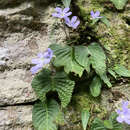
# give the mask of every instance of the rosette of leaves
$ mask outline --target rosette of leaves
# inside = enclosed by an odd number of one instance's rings
[[[92,121],[91,129],[89,130],[123,130],[123,128],[122,124],[117,122],[116,119],[117,115],[114,111],[110,116],[108,120],[104,120],[104,121],[98,118],[95,118],[93,122]]]
[[[71,72],[73,72],[81,77],[83,73],[83,71],[85,71],[89,74],[91,70],[91,66],[95,71],[97,75],[94,77],[90,86],[91,93],[94,97],[99,96],[99,95],[101,91],[102,81],[109,87],[111,87],[112,86],[110,82],[108,76],[107,78],[106,63],[106,56],[101,46],[97,43],[91,43],[88,47],[80,45],[81,46],[67,46],[69,45],[61,46],[63,45],[54,44],[50,45],[50,48],[53,50],[56,57],[53,63],[54,63],[54,66],[59,67],[64,67],[64,71],[68,74]]]
[[[38,98],[43,102],[46,100],[46,94],[51,91],[56,91],[58,94],[59,98],[61,101],[61,105],[62,107],[66,107],[70,101],[71,99],[72,94],[74,87],[75,83],[67,77],[66,73],[60,71],[55,73],[54,73],[47,69],[43,69],[42,71],[35,76],[32,82],[32,87],[34,90]]]

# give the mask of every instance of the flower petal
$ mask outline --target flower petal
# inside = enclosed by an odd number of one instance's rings
[[[96,10],[95,17],[97,17],[101,14],[99,13],[101,12],[97,11]]]
[[[44,54],[44,58],[52,58],[53,55],[53,51],[49,48],[44,52],[43,56]]]
[[[52,13],[52,16],[55,17],[59,17],[59,14],[57,13]]]
[[[64,18],[65,22],[70,23],[70,18],[68,17],[66,17]]]
[[[120,114],[122,112],[120,111],[122,110],[118,109],[116,110],[117,114]]]
[[[99,16],[95,18],[99,18],[99,19],[103,17],[104,16]]]
[[[64,18],[69,16],[73,13],[71,12],[69,12],[65,14],[64,17]]]
[[[95,17],[94,11],[91,11],[91,17],[94,18],[95,18],[94,15]]]
[[[40,59],[32,59],[32,64],[38,64],[42,61]]]
[[[129,101],[128,103],[128,101],[122,101],[122,108],[128,108]]]
[[[127,123],[129,126],[130,124],[130,119],[125,118],[124,120],[126,124]]]
[[[70,9],[69,7],[65,8],[64,7],[63,13],[67,13]]]
[[[73,16],[71,20],[71,23],[75,23],[77,19],[77,16]]]
[[[49,64],[51,60],[50,58],[46,59],[48,58],[44,59],[44,60],[43,64],[46,65],[44,64]]]
[[[75,30],[80,23],[79,19],[74,25],[73,23],[73,27]]]
[[[32,67],[30,71],[33,73],[31,74],[33,74],[37,73],[40,68],[36,65],[37,66]]]
[[[43,58],[43,53],[39,52],[41,53],[38,53],[37,55],[39,58]]]
[[[56,7],[55,10],[60,13],[62,13],[62,9],[60,7]]]
[[[115,119],[120,123],[122,123],[124,120],[119,116]]]

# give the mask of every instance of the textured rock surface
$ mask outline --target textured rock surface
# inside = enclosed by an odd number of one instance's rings
[[[0,130],[32,130],[32,106],[27,106],[23,104],[31,104],[37,99],[31,87],[31,81],[33,77],[30,71],[29,71],[32,65],[31,63],[31,59],[36,56],[38,52],[44,51],[50,44],[55,42],[59,43],[65,39],[65,33],[57,25],[58,21],[54,18],[50,16],[54,10],[54,6],[52,1],[40,1],[42,0],[34,1],[32,0],[27,2],[26,0],[0,0],[0,106],[5,106],[0,108],[0,114],[2,117],[0,120]],[[56,31],[52,30],[56,27]],[[54,36],[53,38],[52,33]],[[12,105],[9,107],[7,106]]]
[[[18,106],[2,107],[0,109],[0,130],[32,130],[32,116],[31,114],[32,110],[32,106],[30,105],[26,106],[22,105],[24,106]]]
[[[16,70],[9,71],[5,71],[5,72],[0,74],[0,85],[1,83],[0,90],[0,106],[8,105],[19,104],[23,103],[32,102],[36,100],[36,98],[34,92],[33,92],[30,84],[31,80],[31,76],[30,72],[27,71],[22,69],[14,69]]]
[[[59,26],[60,20],[55,20],[57,19],[51,17],[51,15],[54,10],[54,5],[51,0],[46,1],[44,0],[32,0],[28,1],[24,0],[0,0],[0,107],[0,116],[1,114],[0,123],[0,130],[33,130],[32,125],[32,105],[24,105],[29,103],[31,104],[37,99],[31,87],[31,81],[33,77],[29,70],[32,66],[31,59],[36,56],[37,52],[43,51],[52,43],[59,43],[64,42],[65,34]],[[107,16],[110,21],[111,25],[109,29],[102,23],[100,23],[96,26],[94,30],[86,30],[87,34],[91,35],[91,31],[95,32],[94,33],[103,45],[105,45],[109,48],[112,55],[115,61],[122,63],[129,67],[130,67],[130,60],[129,55],[130,51],[129,38],[128,39],[129,34],[128,29],[129,31],[129,3],[126,7],[122,12],[117,12],[114,8],[111,3],[104,0],[96,1],[98,0],[78,0],[74,4],[78,7],[79,11],[74,14],[81,14],[81,19],[87,20],[91,10],[98,10],[102,13]],[[85,94],[74,95],[74,100],[78,101],[75,105],[77,104],[76,110],[70,107],[66,113],[66,122],[65,126],[61,126],[61,130],[82,130],[80,118],[80,114],[81,108],[79,110],[79,106],[83,107],[87,107],[91,104],[85,92]],[[113,106],[108,101],[110,98],[113,99],[115,98],[111,92],[104,90],[101,99],[103,99],[100,103],[109,110]],[[112,91],[116,91],[119,90],[124,96],[125,100],[127,96],[130,100],[129,94],[130,90],[129,84],[122,85],[117,85],[117,87],[114,87]],[[103,117],[105,112],[100,114],[101,110],[97,108],[99,113],[99,116]],[[89,26],[89,21],[86,21],[86,25]]]

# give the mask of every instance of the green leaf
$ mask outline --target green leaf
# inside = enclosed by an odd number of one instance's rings
[[[128,0],[110,0],[115,6],[117,9],[123,9],[126,4]]]
[[[72,81],[67,77],[66,73],[62,72],[56,72],[55,74],[50,72],[48,69],[44,69],[39,73],[37,73],[39,74],[35,76],[32,82],[32,87],[35,91],[38,97],[41,101],[45,101],[46,97],[46,94],[50,91],[56,91],[58,94],[61,101],[61,103],[62,107],[66,107],[70,101],[71,99],[72,94],[74,86],[74,81]]]
[[[98,118],[97,118],[92,122],[91,129],[89,130],[107,130],[104,126],[104,125],[103,121]]]
[[[101,87],[102,83],[101,79],[97,76],[95,76],[90,85],[90,89],[92,96],[96,97],[100,95],[101,91]]]
[[[107,27],[110,27],[110,24],[108,19],[104,16],[100,19]]]
[[[74,51],[73,47],[68,46],[66,45],[67,46],[62,46],[57,44],[54,44],[50,45],[50,48],[53,50],[54,54],[56,57],[54,61],[54,66],[58,67],[62,67],[63,65],[65,72],[69,74],[70,72],[74,72],[74,73],[79,75],[81,77],[83,73],[84,69],[81,65],[78,64],[74,57]]]
[[[107,79],[106,70],[106,56],[103,50],[99,44],[97,43],[92,43],[88,46],[89,54],[91,55],[90,60],[91,63],[93,68],[94,68],[96,72],[104,82],[105,83],[106,83],[108,87],[111,87],[112,86],[108,78]]]
[[[92,43],[88,46],[89,54],[91,55],[90,59],[92,64],[92,66],[95,70],[98,75],[102,75],[103,74],[106,72],[106,56],[103,50],[98,43]]]
[[[105,72],[103,75],[100,75],[100,78],[104,81],[105,85],[106,83],[108,87],[111,88],[112,86],[112,85],[109,78],[107,76]]]
[[[54,122],[61,111],[60,112],[60,108],[58,104],[55,100],[50,100],[46,102],[40,102],[40,101],[36,103],[35,104],[33,108],[32,115],[33,124],[36,130],[57,130],[57,126]]]
[[[117,122],[116,120],[117,116],[117,113],[116,112],[112,112],[109,118],[109,120],[105,120],[104,122],[98,118],[97,118],[93,121],[91,126],[91,130],[123,130],[123,126],[122,128],[123,125],[122,124]]]
[[[89,59],[90,61],[89,56],[88,48],[84,46],[75,46],[74,50],[75,48],[75,58],[78,63],[85,68],[88,73],[90,72],[90,63]]]
[[[116,79],[117,77],[115,72],[110,68],[108,68],[108,72]]]
[[[88,110],[83,110],[81,113],[81,117],[83,129],[86,130],[86,128],[88,123],[89,117],[90,119],[90,114]]]
[[[93,25],[100,20],[98,19],[100,18],[95,18],[97,19],[92,19],[92,21],[91,25]]]
[[[122,124],[117,122],[116,120],[117,116],[117,113],[116,112],[112,112],[109,118],[109,119],[112,123],[113,125],[113,129],[111,130],[123,130],[123,125]]]
[[[112,121],[108,120],[104,120],[104,126],[109,129],[113,129],[113,126]]]
[[[70,7],[71,0],[62,0],[63,3],[66,8],[69,7]]]
[[[130,70],[127,70],[124,66],[117,64],[114,68],[113,70],[119,75],[125,77],[130,77]]]

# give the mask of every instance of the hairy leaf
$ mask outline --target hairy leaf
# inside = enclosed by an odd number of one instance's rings
[[[112,86],[112,85],[109,78],[107,76],[105,72],[103,75],[100,75],[100,78],[104,81],[105,85],[106,83],[108,87],[111,88]]]
[[[91,56],[90,59],[91,57],[91,62],[93,67],[96,71],[97,74],[100,75],[104,74],[106,71],[106,58],[105,54],[103,50],[98,43],[92,43],[92,44],[88,46],[88,49]]]
[[[40,101],[35,104],[33,108],[32,115],[33,124],[36,130],[57,130],[57,126],[54,122],[59,114],[60,112],[61,114],[60,108],[58,104],[55,100],[48,100],[50,101],[40,102]]]
[[[64,72],[51,73],[48,69],[43,69],[39,74],[35,76],[32,82],[32,86],[36,93],[38,97],[41,101],[45,101],[46,97],[46,94],[50,91],[57,91],[60,99],[61,101],[61,103],[62,107],[66,107],[70,101],[71,99],[72,94],[74,86],[74,81],[71,81]]]
[[[96,72],[100,77],[107,85],[109,87],[111,87],[112,86],[108,78],[107,79],[106,70],[106,56],[103,50],[99,44],[97,43],[92,43],[92,44],[88,46],[89,54],[91,55],[90,60],[91,63],[93,68],[94,68]]]
[[[90,72],[90,66],[89,55],[88,48],[84,46],[75,46],[74,50],[75,48],[75,58],[78,63],[85,68],[88,73]]]
[[[111,120],[104,120],[104,126],[109,129],[113,129],[113,125]]]
[[[97,118],[93,121],[91,126],[91,130],[110,130],[108,129],[113,130],[123,130],[123,126],[122,128],[123,125],[122,124],[117,122],[116,120],[117,116],[117,113],[113,112],[112,112],[109,118],[109,120],[104,120],[104,123],[101,119]]]
[[[91,129],[92,130],[107,130],[104,126],[104,125],[103,121],[98,118],[97,118],[92,122]]]
[[[110,0],[115,6],[117,9],[123,9],[126,4],[128,0]]]
[[[128,70],[123,66],[118,64],[114,67],[114,71],[119,75],[125,77],[130,77],[130,70]]]
[[[86,129],[90,115],[89,111],[87,110],[83,110],[81,113],[81,117],[83,129],[86,130]]]
[[[116,112],[112,112],[109,118],[109,119],[112,123],[113,125],[113,129],[111,130],[122,130],[123,129],[123,125],[122,124],[117,122],[116,120],[117,116],[117,113]]]
[[[84,70],[84,68],[78,63],[77,62],[74,57],[74,51],[73,47],[67,46],[63,46],[56,44],[52,44],[51,46],[50,44],[50,48],[54,51],[54,54],[56,57],[54,61],[54,66],[59,67],[63,66],[66,73],[74,72],[74,73],[79,75],[81,77]]]
[[[93,79],[91,84],[90,85],[90,91],[92,95],[92,96],[96,97],[100,95],[101,91],[101,87],[102,83],[101,79],[97,76],[95,76],[94,79]]]
[[[71,0],[62,0],[63,3],[66,8],[69,7],[70,7]]]
[[[117,78],[116,73],[110,68],[109,67],[108,72],[116,79]]]
[[[110,25],[109,21],[104,15],[102,19],[101,17],[101,20],[108,28]]]

